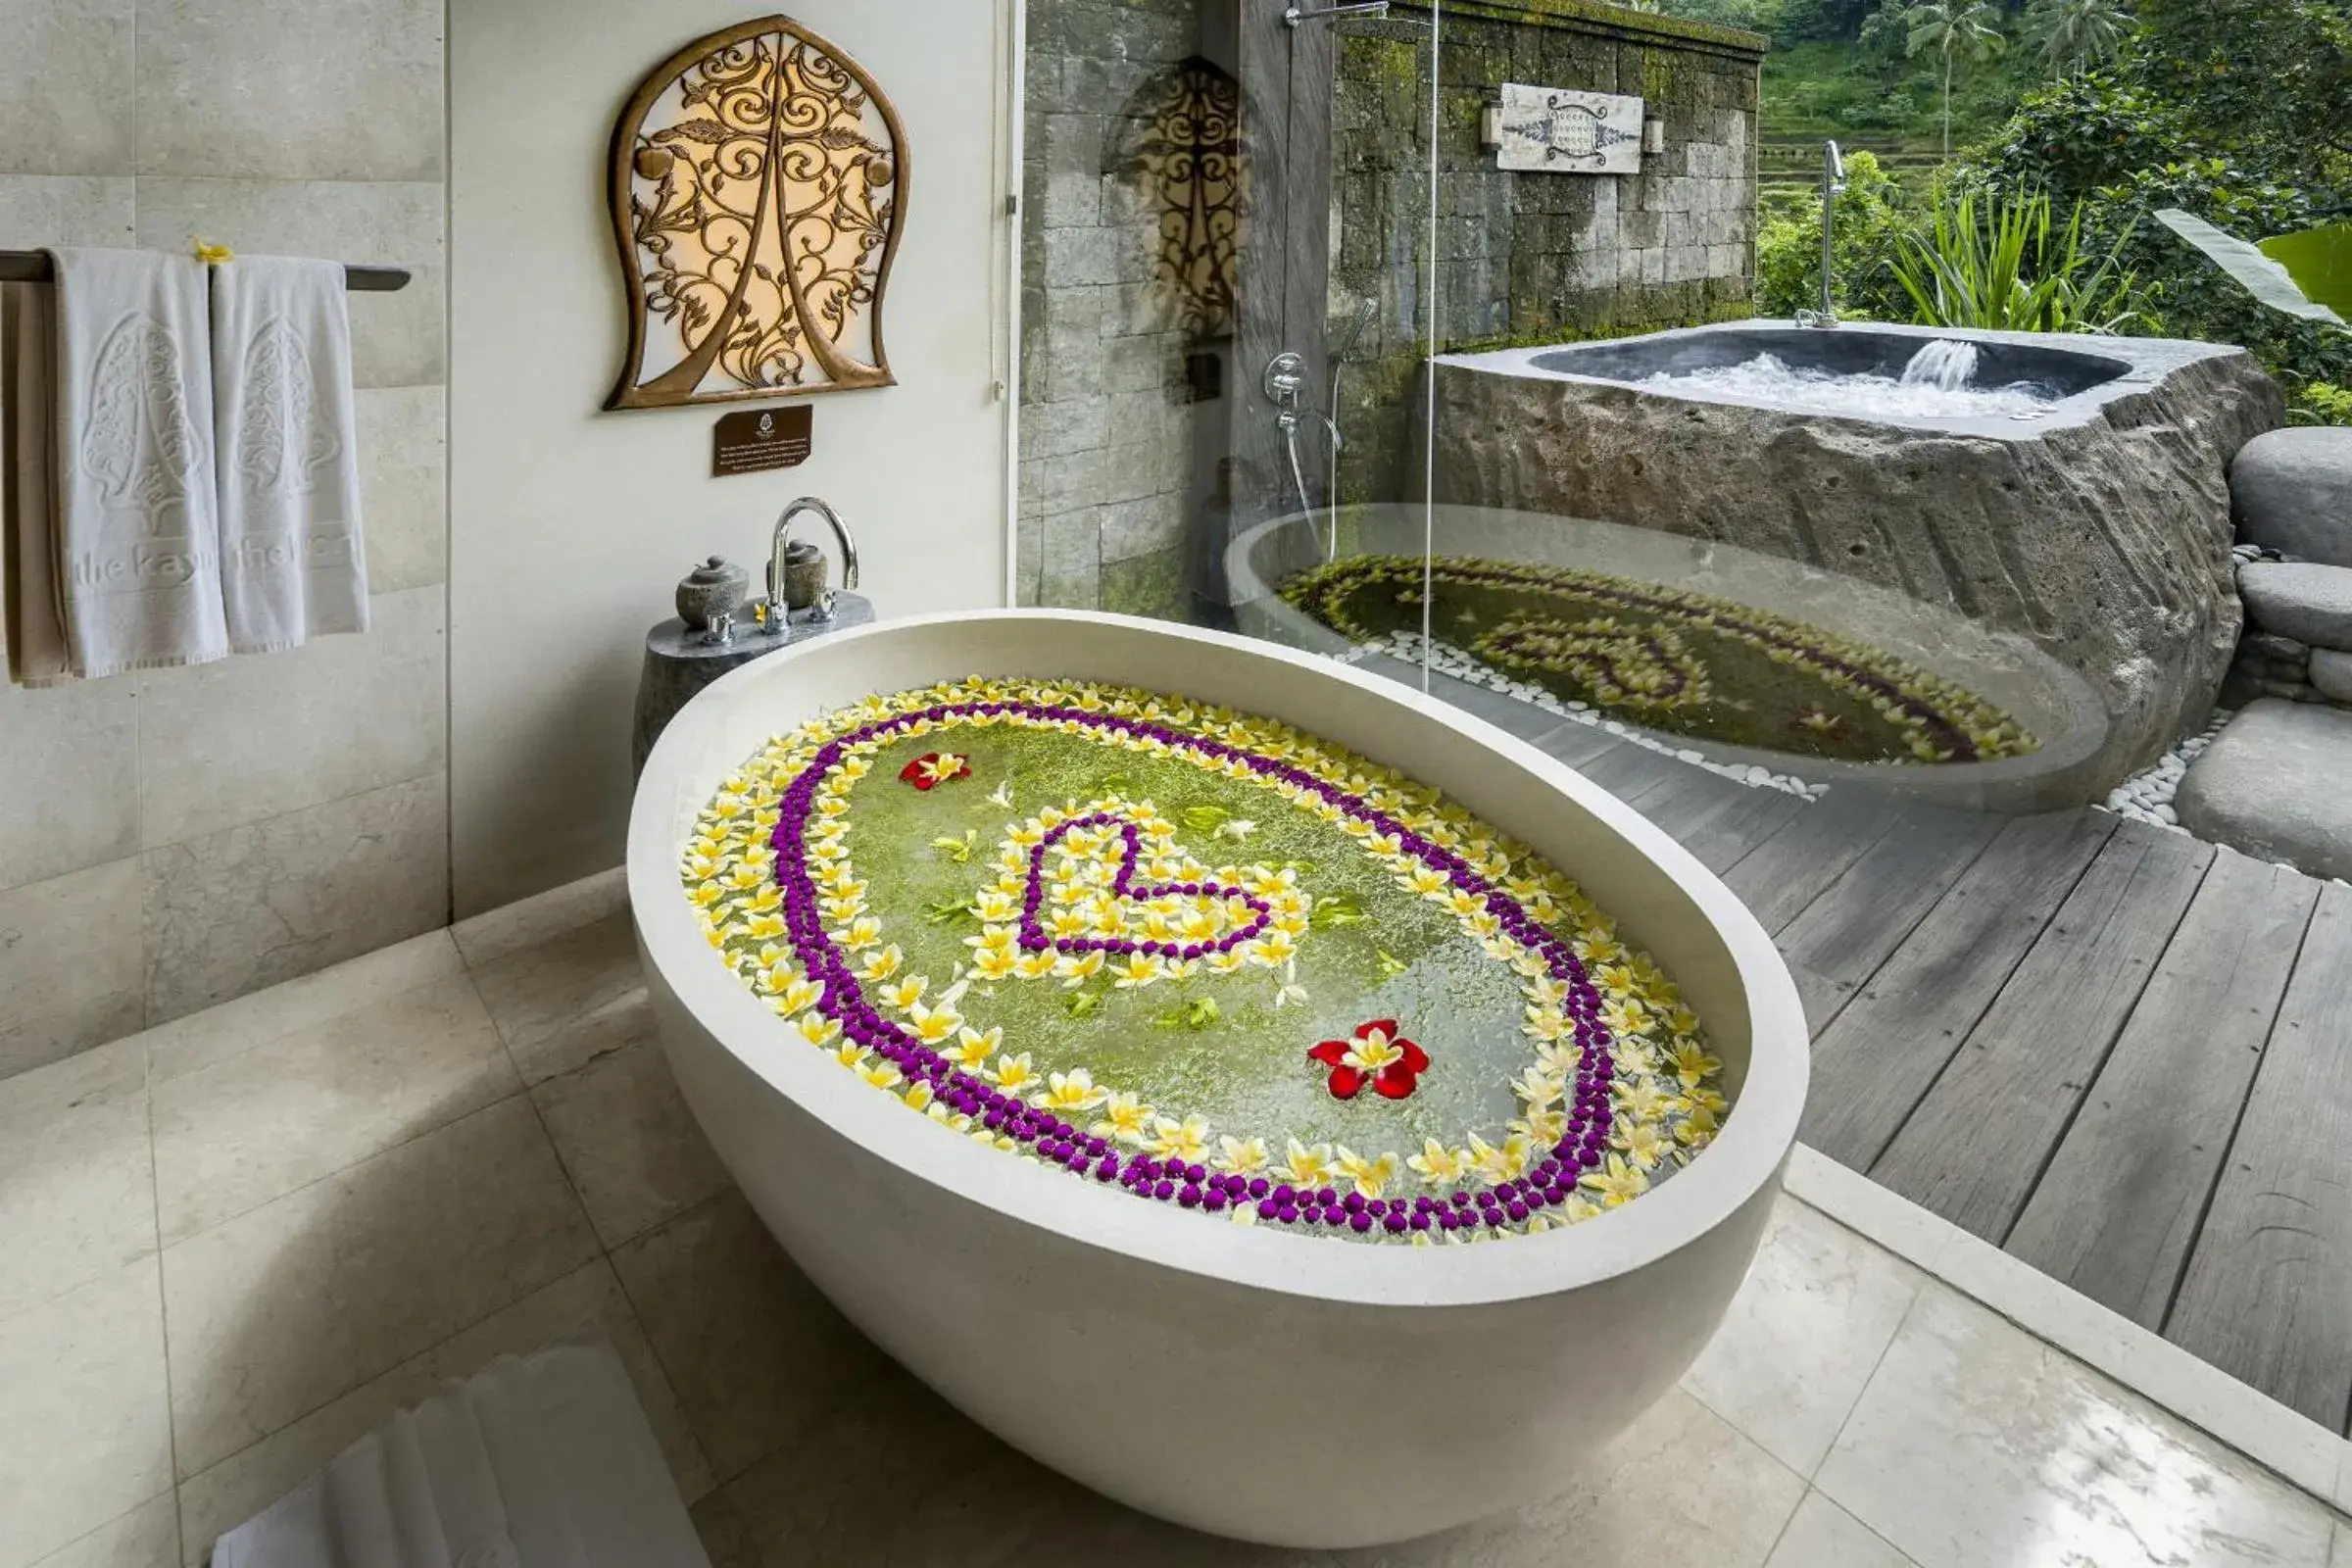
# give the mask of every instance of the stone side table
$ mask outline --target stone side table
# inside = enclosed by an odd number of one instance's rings
[[[653,627],[647,635],[645,659],[636,700],[632,749],[632,777],[640,775],[651,749],[679,710],[700,691],[730,671],[757,659],[845,628],[869,623],[875,618],[871,602],[861,594],[837,592],[832,618],[820,623],[790,622],[783,637],[770,636],[755,626],[737,631],[731,643],[716,645],[705,641],[702,633],[688,630],[681,619],[671,618]]]

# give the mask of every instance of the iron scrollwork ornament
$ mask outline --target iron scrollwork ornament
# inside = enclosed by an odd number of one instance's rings
[[[884,350],[882,309],[906,199],[908,154],[904,126],[886,95],[846,53],[784,16],[772,16],[699,38],[657,67],[638,87],[616,125],[612,151],[611,203],[631,316],[626,365],[605,407],[629,410],[894,385]]]
[[[1115,155],[1114,166],[1137,199],[1140,213],[1153,224],[1151,266],[1155,304],[1169,324],[1193,340],[1228,335],[1233,330],[1246,192],[1239,83],[1227,71],[1198,56],[1149,77],[1126,107],[1127,145]]]

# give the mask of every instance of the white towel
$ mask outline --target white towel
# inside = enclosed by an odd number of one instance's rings
[[[0,600],[4,600],[9,666],[16,682],[43,687],[72,679],[55,568],[55,487],[53,479],[53,299],[46,284],[0,285]]]
[[[296,647],[316,636],[367,630],[368,603],[344,268],[335,262],[243,257],[213,270],[211,319],[222,588],[229,640],[239,654]]]
[[[82,678],[219,660],[229,652],[222,608],[212,452],[212,396],[205,267],[191,258],[151,253],[68,248],[53,250],[56,375],[54,449],[56,570],[71,668]]]

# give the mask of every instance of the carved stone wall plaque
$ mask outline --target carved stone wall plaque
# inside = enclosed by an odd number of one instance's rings
[[[906,197],[908,158],[905,130],[887,96],[846,53],[784,16],[772,16],[699,38],[657,67],[640,85],[617,122],[612,149],[610,199],[631,319],[627,360],[606,408],[622,409],[808,394],[894,384],[884,352],[882,310]]]
[[[1503,171],[1599,173],[1640,173],[1644,100],[1634,97],[1508,83],[1501,87],[1501,133],[1496,165]]]

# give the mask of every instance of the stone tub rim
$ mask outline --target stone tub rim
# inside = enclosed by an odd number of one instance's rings
[[[1063,1242],[1252,1291],[1367,1307],[1468,1307],[1538,1300],[1635,1274],[1705,1239],[1774,1188],[1795,1137],[1809,1080],[1809,1033],[1793,980],[1762,926],[1722,881],[1637,811],[1556,760],[1473,715],[1377,677],[1265,641],[1094,612],[1033,610],[920,615],[859,628],[749,663],[713,684],[684,709],[650,755],[632,808],[626,871],[638,939],[653,979],[747,1070],[838,1135],[956,1202],[971,1203]],[[791,1049],[771,1011],[711,954],[677,880],[678,850],[720,776],[806,713],[760,697],[813,661],[847,664],[871,652],[884,668],[867,686],[881,693],[973,673],[1113,679],[1112,675],[1067,668],[1054,651],[1058,635],[1102,632],[1159,644],[1160,688],[1273,715],[1379,760],[1407,763],[1364,737],[1384,716],[1427,745],[1467,738],[1513,764],[1515,771],[1583,813],[1614,852],[1646,860],[1662,902],[1619,914],[1633,938],[1654,948],[1659,926],[1693,921],[1720,946],[1713,983],[1746,999],[1745,1019],[1709,1018],[1720,1039],[1745,1035],[1735,1105],[1716,1141],[1683,1172],[1628,1205],[1571,1227],[1472,1248],[1365,1246],[1242,1227],[1101,1192],[942,1131],[811,1049]],[[1199,694],[1191,675],[1211,655],[1238,674],[1237,653],[1286,668],[1283,702],[1252,705],[1244,695]],[[893,639],[917,658],[925,634],[976,644],[966,669],[889,662]],[[1527,837],[1526,811],[1499,813],[1463,802],[1503,833]],[[1299,707],[1339,703],[1339,722],[1325,726]]]

